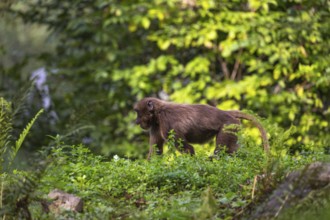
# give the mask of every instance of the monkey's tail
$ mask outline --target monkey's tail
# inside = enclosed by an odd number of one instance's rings
[[[240,111],[236,111],[234,110],[232,111],[228,111],[229,113],[230,114],[236,118],[245,119],[250,120],[259,130],[260,131],[263,143],[263,146],[266,153],[269,153],[269,149],[270,149],[268,140],[266,131],[257,118],[252,115]]]

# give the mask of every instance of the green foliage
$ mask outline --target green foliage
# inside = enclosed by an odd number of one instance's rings
[[[181,138],[177,139],[175,133],[175,131],[173,129],[168,132],[168,133],[167,141],[168,153],[173,155],[175,158],[176,154],[176,151],[179,150],[179,151],[183,150],[183,140]]]
[[[30,213],[28,208],[29,202],[36,187],[38,181],[40,172],[31,173],[22,171],[12,170],[12,164],[22,144],[36,120],[43,111],[43,109],[40,110],[20,134],[15,143],[13,143],[13,127],[12,123],[14,115],[17,109],[11,109],[11,103],[6,101],[4,98],[0,97],[0,123],[1,127],[0,136],[0,208],[0,215],[4,218],[21,218],[30,219]]]
[[[26,126],[15,143],[15,147],[13,147],[12,152],[10,154],[10,159],[9,157],[10,165],[16,156],[18,151],[21,147],[23,142],[28,134],[31,128],[37,119],[44,111],[42,108],[35,116]]]
[[[3,169],[5,154],[7,151],[9,156],[7,159],[8,167],[10,167],[17,154],[17,153],[22,145],[22,144],[36,120],[43,112],[44,110],[42,109],[37,113],[33,119],[29,122],[21,133],[19,137],[16,141],[13,147],[12,144],[12,134],[13,130],[12,125],[13,117],[13,113],[11,109],[10,103],[5,100],[1,97],[0,98],[0,124],[3,129],[1,129],[0,137],[1,159],[1,172],[5,171]]]
[[[202,220],[211,218],[216,214],[217,208],[217,202],[213,195],[212,190],[209,188],[208,188],[203,192],[202,193],[202,200],[203,202],[201,206],[197,212],[198,219],[202,219]]]
[[[12,5],[10,12],[28,22],[48,26],[54,38],[58,41],[56,54],[41,56],[51,69],[56,69],[56,74],[49,74],[49,84],[56,110],[62,120],[55,127],[61,132],[72,123],[95,125],[94,129],[87,131],[83,134],[92,140],[104,154],[141,158],[146,151],[146,147],[137,148],[145,138],[139,129],[132,124],[134,116],[131,112],[133,103],[138,99],[148,95],[168,94],[171,100],[188,103],[212,103],[223,109],[248,109],[270,120],[272,124],[288,129],[292,125],[296,125],[296,132],[288,143],[292,153],[312,147],[316,148],[329,145],[329,106],[328,97],[330,85],[329,52],[329,1],[278,1],[274,0],[260,1],[231,1],[199,0],[195,1],[167,0],[148,1],[144,0],[122,2],[111,0],[89,1],[77,0],[65,3],[58,0],[48,1],[27,1],[20,6]],[[6,75],[7,81],[11,77]]]
[[[0,136],[0,149],[1,155],[0,153],[1,161],[1,173],[4,172],[4,163],[6,162],[8,163],[7,168],[10,167],[16,156],[19,149],[21,148],[22,144],[29,132],[34,123],[37,119],[43,112],[44,110],[42,109],[35,115],[33,119],[29,122],[21,133],[19,137],[13,145],[12,141],[13,137],[12,138],[13,128],[12,122],[15,114],[18,110],[17,108],[12,111],[11,103],[6,101],[4,98],[0,97],[0,123],[1,127]],[[4,159],[7,155],[4,153],[8,152],[8,157],[6,161]]]
[[[302,154],[290,155],[282,151],[281,146],[285,146],[286,139],[276,143],[271,156],[266,156],[261,147],[251,144],[250,138],[244,138],[241,149],[235,154],[231,156],[222,151],[217,159],[210,160],[205,149],[193,157],[183,154],[176,154],[170,151],[161,156],[154,155],[150,161],[125,159],[116,155],[109,161],[105,161],[103,157],[93,155],[89,149],[82,145],[69,146],[57,141],[52,149],[51,158],[52,163],[48,168],[39,186],[40,191],[46,194],[53,188],[58,188],[82,197],[85,203],[84,214],[74,214],[75,219],[82,219],[96,215],[101,218],[154,219],[168,218],[173,219],[193,219],[232,218],[241,215],[255,199],[252,199],[252,191],[255,191],[255,197],[264,196],[264,192],[268,191],[280,181],[288,171],[296,169],[314,161],[325,160],[328,156],[316,151],[312,151],[308,154]],[[251,183],[256,176],[264,176],[255,186]],[[276,131],[283,134],[277,134],[285,137],[282,131]]]
[[[10,141],[12,130],[12,129],[11,108],[10,103],[5,100],[1,97],[0,98],[0,128],[1,126],[0,135],[0,164],[1,168],[0,166],[1,173],[3,170],[4,156],[6,152],[10,147]]]
[[[249,137],[239,138],[241,146],[238,152],[233,155],[229,155],[220,150],[218,157],[211,160],[206,149],[198,151],[197,155],[193,157],[186,154],[177,154],[174,150],[176,145],[181,143],[175,143],[175,134],[172,130],[169,135],[169,151],[162,156],[153,156],[150,161],[144,160],[133,160],[122,158],[116,155],[110,161],[106,161],[104,157],[93,155],[90,149],[82,145],[67,145],[62,142],[62,137],[57,135],[53,140],[50,154],[47,160],[51,162],[45,171],[29,172],[15,171],[1,174],[1,214],[8,217],[35,218],[39,219],[60,218],[67,218],[84,219],[92,217],[105,218],[156,219],[166,218],[187,219],[234,218],[242,214],[254,200],[252,194],[257,198],[276,185],[288,171],[296,169],[303,165],[315,161],[324,160],[329,157],[322,152],[310,150],[308,154],[300,154],[292,155],[288,154],[286,143],[294,129],[286,131],[274,127],[270,134],[279,141],[273,143],[273,147],[270,155],[266,155],[261,147],[254,144],[253,138]],[[82,197],[84,201],[84,213],[63,212],[55,217],[52,213],[46,214],[41,207],[41,201],[45,201],[45,195],[55,187]],[[257,185],[252,183],[256,176],[265,176]]]
[[[63,134],[53,140],[51,158],[53,162],[47,169],[38,190],[43,194],[56,187],[82,196],[86,202],[85,213],[66,213],[61,217],[66,218],[190,219],[234,218],[246,209],[252,201],[253,180],[258,176],[265,176],[256,186],[256,197],[272,188],[289,171],[311,162],[325,158],[324,149],[329,146],[329,131],[330,57],[330,20],[329,1],[316,1],[300,0],[288,1],[266,0],[230,1],[202,0],[191,1],[175,0],[146,0],[126,1],[104,0],[93,1],[77,0],[64,2],[59,0],[37,1],[31,0],[19,1],[12,0],[0,5],[1,9],[0,42],[0,95],[12,98],[30,77],[30,71],[41,65],[48,68],[47,82],[50,92],[52,105],[60,120],[52,124],[44,117],[34,133],[29,130],[40,113],[33,118],[14,145],[11,129],[16,126],[10,114],[18,110],[1,98],[0,123],[1,201],[9,201],[6,208],[1,202],[1,213],[12,213],[13,217],[26,217],[31,209],[36,219],[46,217],[31,200],[37,179],[28,172],[5,173],[4,164],[11,163],[27,133],[32,133],[34,138],[28,143],[34,149],[44,144],[43,134]],[[267,158],[253,136],[259,135],[255,129],[246,129],[245,124],[239,137],[241,149],[231,157],[220,151],[219,157],[210,162],[206,149],[196,148],[197,157],[177,154],[174,139],[168,138],[168,152],[162,157],[154,156],[150,162],[143,160],[147,152],[147,135],[141,135],[141,130],[134,123],[133,102],[148,95],[159,96],[166,94],[173,101],[189,103],[211,103],[222,109],[247,109],[267,119],[263,124],[267,129],[271,145],[271,154]],[[94,150],[114,158],[107,162],[104,157],[94,155],[83,145],[66,145],[62,143],[63,137],[70,138],[68,142],[91,142]],[[28,118],[41,106],[37,93],[29,101]],[[48,43],[56,43],[56,51],[40,42],[49,34]],[[17,204],[22,204],[20,211],[12,208]],[[26,124],[23,119],[18,119],[18,125]],[[7,162],[4,158],[11,153],[12,157]],[[38,58],[41,63],[34,62],[30,59]],[[22,182],[27,182],[27,188],[22,187]],[[30,24],[23,26],[22,21]]]
[[[0,200],[1,198],[0,211],[0,216],[4,219],[31,219],[30,207],[29,207],[32,201],[38,201],[39,197],[35,191],[39,182],[41,173],[40,170],[32,173],[31,172],[15,171],[12,173],[1,173],[0,179],[1,187]],[[41,208],[41,203],[37,205]]]

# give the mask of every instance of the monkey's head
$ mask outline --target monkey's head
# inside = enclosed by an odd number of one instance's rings
[[[145,98],[135,104],[134,109],[136,112],[137,113],[136,124],[140,125],[140,127],[144,129],[148,129],[153,125],[157,124],[157,118],[155,117],[156,113],[156,110],[159,109],[160,105],[162,102],[161,100],[154,98]]]

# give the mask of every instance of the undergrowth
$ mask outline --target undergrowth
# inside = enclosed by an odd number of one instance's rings
[[[273,153],[273,156],[266,156],[259,146],[242,147],[237,153],[231,156],[221,152],[217,159],[210,160],[209,155],[200,152],[195,156],[168,153],[163,156],[153,156],[151,160],[133,160],[120,158],[116,155],[112,160],[106,161],[100,156],[94,156],[84,145],[70,146],[61,145],[53,148],[51,156],[54,162],[49,166],[40,186],[40,190],[45,194],[54,188],[58,188],[82,197],[85,202],[85,209],[83,214],[74,214],[75,218],[86,218],[90,216],[102,218],[147,219],[229,219],[240,216],[253,200],[252,195],[256,198],[277,182],[281,180],[286,172],[296,169],[305,164],[315,161],[324,160],[324,154],[314,151],[307,155],[298,155],[291,156]],[[264,179],[254,184],[255,176]]]

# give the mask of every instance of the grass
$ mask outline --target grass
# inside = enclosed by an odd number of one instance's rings
[[[298,155],[277,154],[267,157],[259,146],[242,147],[237,153],[231,156],[221,152],[217,159],[210,160],[206,152],[201,151],[195,156],[183,155],[168,153],[163,156],[153,156],[152,161],[142,160],[130,160],[115,156],[111,161],[105,161],[102,157],[94,155],[83,145],[54,148],[51,155],[54,162],[49,166],[38,190],[46,194],[55,187],[82,197],[85,202],[84,213],[80,214],[75,214],[75,218],[86,218],[86,216],[97,216],[101,218],[149,219],[231,219],[241,215],[249,206],[253,202],[252,191],[256,199],[282,179],[285,173],[298,168],[310,162],[324,159],[324,154],[315,152],[303,155]],[[255,176],[265,176],[263,181],[254,182]]]

